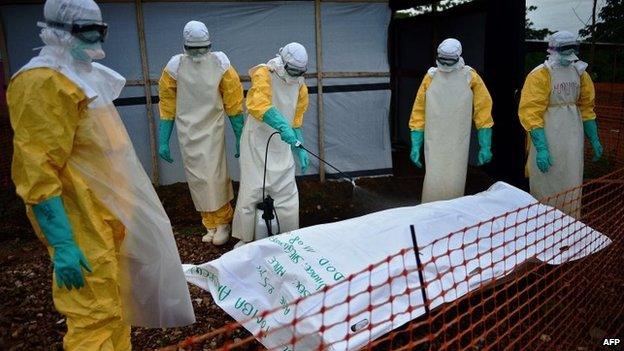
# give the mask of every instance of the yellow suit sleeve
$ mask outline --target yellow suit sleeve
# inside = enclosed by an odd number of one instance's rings
[[[58,173],[63,169],[72,150],[76,129],[88,103],[87,97],[75,84],[62,74],[49,68],[37,68],[22,72],[12,79],[7,91],[7,99],[11,124],[14,131],[14,149],[12,167],[12,176],[18,195],[29,205],[34,205],[54,196],[61,196],[62,186]]]
[[[530,131],[534,129],[544,127],[544,114],[548,107],[550,99],[551,84],[550,81],[550,75],[546,67],[544,67],[530,72],[526,79],[522,90],[518,114],[522,125],[525,130]]]
[[[251,77],[251,87],[247,93],[246,104],[249,114],[258,120],[262,121],[265,113],[268,109],[272,107],[272,87],[270,73],[268,67],[259,67],[252,72]]]
[[[492,99],[486,86],[482,79],[475,70],[471,70],[471,79],[470,86],[473,92],[473,119],[477,129],[486,128],[492,128],[494,124],[492,116]]]
[[[418,130],[424,130],[425,124],[425,112],[426,96],[426,92],[432,80],[432,76],[430,74],[426,74],[422,81],[420,86],[417,92],[415,100],[413,106],[409,122],[409,128],[411,131]]]
[[[295,128],[301,128],[303,124],[303,117],[308,107],[309,103],[309,98],[308,89],[306,85],[302,84],[299,90],[299,94],[293,122],[292,127]]]
[[[159,81],[159,103],[160,119],[165,120],[174,120],[176,113],[177,85],[177,81],[171,76],[167,70],[163,70],[161,77]]]
[[[243,111],[243,88],[239,76],[234,68],[231,65],[225,72],[222,77],[219,87],[220,92],[222,96],[225,111],[228,116],[235,116],[241,114]]]
[[[580,79],[580,94],[578,99],[577,104],[580,110],[583,121],[593,120],[596,118],[596,114],[594,110],[595,104],[595,90],[593,82],[590,76],[587,72],[583,72]]]

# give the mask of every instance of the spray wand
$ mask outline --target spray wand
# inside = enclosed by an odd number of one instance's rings
[[[297,141],[297,142],[294,147],[298,147],[301,148],[319,160],[339,173],[343,179],[347,180],[355,187],[356,185],[354,179],[350,177],[343,172],[338,169],[337,168],[321,158],[321,157],[312,152],[306,148],[305,148],[301,142]]]

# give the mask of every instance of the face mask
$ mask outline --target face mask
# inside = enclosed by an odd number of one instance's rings
[[[575,56],[579,54],[579,49],[580,47],[578,43],[572,43],[568,44],[562,45],[558,47],[548,47],[554,55],[556,53],[558,56],[558,62],[560,66],[564,67],[568,67],[578,59],[578,58]]]
[[[568,54],[569,55],[565,55],[561,54],[560,57],[560,62],[561,66],[566,67],[573,63],[574,61],[572,57]]]
[[[103,51],[99,42],[95,43],[87,43],[82,41],[78,41],[78,43],[73,46],[71,50],[71,54],[74,59],[80,61],[87,62],[91,62],[94,60],[99,60],[105,58],[105,52]]]

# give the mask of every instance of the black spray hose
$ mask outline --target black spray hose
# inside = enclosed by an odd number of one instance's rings
[[[273,209],[277,224],[278,228],[278,234],[281,233],[281,227],[279,219],[277,212],[277,209],[274,207]]]
[[[262,196],[263,202],[265,202],[265,198],[266,178],[267,170],[268,150],[272,137],[280,132],[275,132],[270,135],[267,141],[265,152],[264,164],[263,181],[262,192]],[[281,233],[281,228],[276,208],[272,205],[272,211],[275,215],[277,221],[278,233],[275,234]],[[273,235],[272,230],[270,223],[270,220],[265,218],[265,221],[269,235],[269,236]],[[264,209],[265,212],[268,209]],[[272,199],[269,201],[272,202]],[[264,214],[263,217],[264,219]]]
[[[266,176],[267,170],[268,150],[272,137],[279,133],[280,132],[275,132],[270,135],[270,136],[267,141],[266,147],[265,149],[264,168],[263,178],[262,195],[262,199],[266,198],[265,197]]]
[[[319,160],[339,173],[343,179],[348,180],[354,187],[355,185],[355,181],[350,177],[326,161],[324,160],[319,156],[309,150],[302,145],[304,144],[298,143],[297,147],[301,148]]]
[[[339,173],[343,179],[348,180],[355,188],[355,181],[350,177],[341,171],[331,164],[324,160],[319,156],[304,147],[302,143],[298,142],[295,146],[301,148],[325,164]],[[267,169],[268,151],[271,139],[280,132],[275,132],[270,135],[267,141],[265,152],[263,177],[262,196],[263,202],[265,199],[266,179]],[[278,230],[278,234],[281,233],[281,228],[277,211],[275,207],[273,207],[273,211],[277,222]],[[268,219],[265,219],[267,227],[268,232],[271,233],[270,222]]]

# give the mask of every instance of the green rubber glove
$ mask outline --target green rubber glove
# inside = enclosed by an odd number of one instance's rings
[[[84,255],[73,239],[73,234],[69,220],[60,197],[56,196],[48,199],[32,207],[36,219],[45,237],[54,250],[52,258],[57,285],[61,288],[65,287],[70,290],[74,288],[78,289],[84,286],[83,268],[89,272],[93,271]]]
[[[173,128],[174,124],[174,120],[165,120],[161,119],[159,125],[159,147],[158,152],[160,157],[164,160],[170,163],[173,163],[173,160],[170,155],[170,149],[169,142],[170,138]]]
[[[412,161],[418,168],[422,168],[422,164],[420,160],[420,152],[424,139],[424,130],[411,130],[411,138],[412,146],[411,150],[410,157]]]
[[[478,165],[480,166],[485,164],[491,162],[493,156],[491,151],[492,133],[492,128],[482,128],[478,130],[478,141],[480,147],[478,155]]]
[[[307,151],[301,147],[294,147],[293,145],[292,149],[297,155],[299,159],[302,174],[305,174],[307,170],[309,164],[309,160]],[[292,129],[294,130],[297,140],[303,145],[304,143],[304,139],[302,131],[300,128],[296,128]]]
[[[591,161],[598,161],[601,157],[603,153],[603,148],[600,142],[597,129],[597,125],[595,120],[589,120],[583,122],[583,126],[585,134],[590,142],[592,146],[594,152],[594,156]]]
[[[239,158],[240,156],[240,140],[241,138],[244,125],[244,116],[243,114],[239,114],[237,115],[231,116],[229,117],[232,127],[234,133],[236,138],[236,149],[235,158]]]
[[[297,138],[293,129],[280,112],[274,106],[268,109],[263,116],[263,121],[270,126],[279,132],[282,140],[288,144],[292,146],[296,146]]]
[[[549,169],[552,164],[545,133],[543,128],[538,128],[530,131],[531,138],[537,153],[536,156],[536,162],[538,167],[542,173],[546,173]]]

